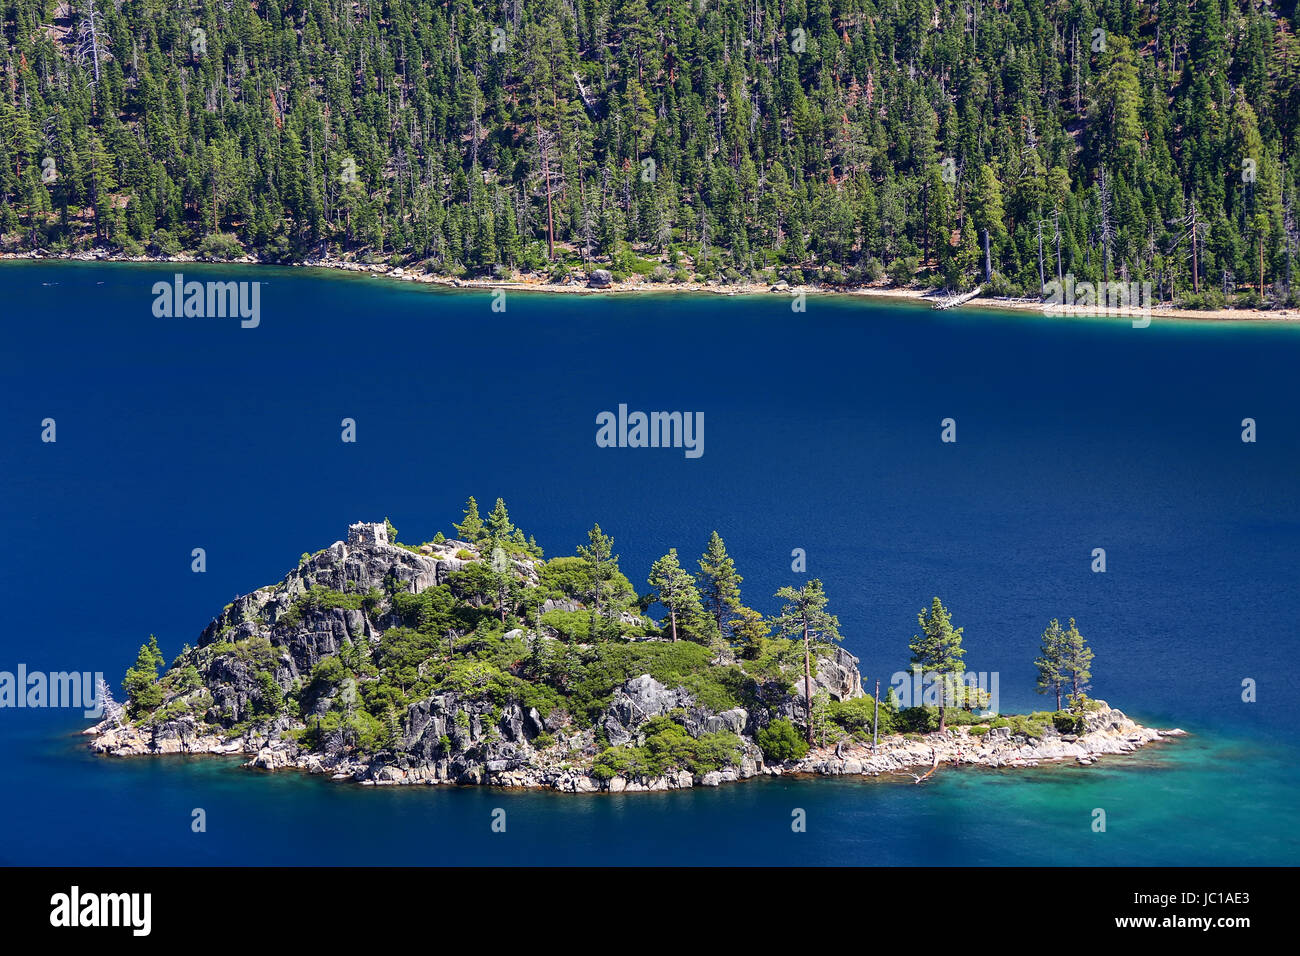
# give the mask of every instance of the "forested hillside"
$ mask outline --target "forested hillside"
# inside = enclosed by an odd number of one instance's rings
[[[595,260],[658,280],[776,278],[855,284],[881,277],[961,288],[993,274],[993,288],[1037,294],[1044,278],[1151,280],[1157,298],[1191,304],[1292,300],[1300,78],[1295,4],[1238,0],[940,0],[356,0],[181,0],[0,0],[0,232],[5,250],[103,248],[130,254],[192,251],[289,261],[328,254],[417,265],[442,274],[565,273]]]

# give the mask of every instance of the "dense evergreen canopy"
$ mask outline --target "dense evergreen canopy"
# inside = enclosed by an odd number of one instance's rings
[[[3,0],[0,70],[0,230],[6,247],[237,254],[289,261],[328,253],[415,264],[446,274],[565,270],[594,259],[657,278],[784,276],[823,282],[861,282],[882,275],[957,287],[985,278],[985,232],[994,287],[1034,292],[1059,272],[1090,280],[1151,280],[1159,298],[1204,304],[1228,294],[1288,298],[1297,235],[1294,205],[1300,66],[1294,4],[1228,0],[513,0],[489,5],[462,0],[225,0],[197,3],[152,0]]]

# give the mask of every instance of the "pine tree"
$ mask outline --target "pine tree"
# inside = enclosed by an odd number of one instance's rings
[[[501,623],[505,625],[509,608],[513,605],[517,587],[512,564],[504,548],[498,543],[494,543],[491,552],[491,563],[492,583]]]
[[[588,533],[588,545],[578,547],[577,553],[587,564],[590,593],[593,602],[592,611],[592,619],[593,629],[597,626],[604,610],[604,603],[609,596],[610,584],[618,572],[618,556],[612,553],[613,538],[604,534],[597,523]],[[612,606],[609,615],[612,619]]]
[[[1065,667],[1067,646],[1066,641],[1066,633],[1061,627],[1057,619],[1052,619],[1042,635],[1041,642],[1041,656],[1034,661],[1038,672],[1037,693],[1044,694],[1054,692],[1056,699],[1056,710],[1060,711],[1062,690],[1067,678]]]
[[[835,728],[830,716],[830,708],[831,698],[827,691],[820,689],[813,695],[811,710],[811,724],[813,735],[821,747],[825,747],[827,743],[827,736]]]
[[[700,571],[698,577],[704,607],[715,624],[718,634],[725,638],[727,631],[725,622],[728,615],[734,613],[740,606],[740,583],[744,580],[736,571],[734,561],[728,554],[723,540],[715,530],[711,535],[706,550],[699,560]]]
[[[911,663],[920,666],[924,677],[940,682],[942,688],[939,707],[939,733],[946,731],[946,706],[951,703],[949,689],[950,682],[953,677],[962,673],[964,666],[962,662],[965,652],[962,643],[964,628],[952,628],[950,613],[936,595],[929,610],[918,612],[918,621],[922,634],[914,636],[909,646],[912,654]]]
[[[1244,0],[1165,2],[1139,17],[1131,5],[982,4],[899,4],[695,5],[629,0],[598,4],[521,0],[500,10],[457,3],[433,11],[399,5],[370,18],[345,5],[314,4],[304,16],[286,17],[274,3],[196,14],[186,5],[72,4],[72,33],[54,45],[39,26],[49,15],[35,0],[13,0],[0,47],[7,93],[0,100],[0,228],[11,246],[234,255],[242,250],[279,262],[326,254],[417,263],[445,275],[530,269],[566,276],[565,248],[624,272],[649,255],[669,270],[734,280],[760,270],[798,281],[862,283],[881,275],[955,287],[997,274],[1001,285],[1035,293],[1049,271],[1036,224],[1051,219],[1056,272],[1094,281],[1108,272],[1153,281],[1182,304],[1219,304],[1201,291],[1201,276],[1233,273],[1269,298],[1269,278],[1284,279],[1295,236],[1283,223],[1282,196],[1300,173],[1300,48],[1291,14]],[[1180,243],[1176,227],[1194,205],[1208,229],[1203,242]],[[1244,157],[1238,119],[1250,110],[1258,129]],[[1236,168],[1242,157],[1255,160],[1259,177],[1246,189]],[[807,32],[807,52],[794,54],[786,35],[795,24]],[[205,53],[189,48],[195,22],[208,32]],[[492,30],[504,24],[509,40],[497,50]],[[1091,28],[1104,28],[1105,47],[1092,48]],[[1097,209],[1104,174],[1108,211]]]
[[[515,530],[510,520],[504,500],[498,496],[492,511],[486,521],[487,534],[498,541],[503,542],[512,540]]]
[[[671,640],[675,643],[678,639],[678,618],[688,618],[700,611],[700,598],[691,574],[681,568],[675,547],[652,565],[647,584],[654,589],[657,600],[669,610]]]
[[[743,605],[735,609],[733,618],[726,623],[734,640],[742,646],[744,657],[755,657],[761,649],[762,641],[768,637],[771,631],[771,625],[759,611]]]
[[[464,511],[464,520],[460,523],[454,523],[453,525],[460,539],[473,544],[478,542],[484,537],[485,531],[483,522],[480,517],[478,506],[474,496],[469,496]]]
[[[150,713],[163,702],[163,689],[158,683],[158,672],[165,662],[157,644],[156,637],[151,634],[148,643],[141,646],[135,663],[126,673],[123,686],[128,698],[128,707],[130,715],[134,718]]]
[[[390,703],[387,707],[385,713],[385,738],[384,745],[386,749],[396,753],[402,741],[402,726],[394,706]]]
[[[826,611],[827,599],[820,579],[813,579],[798,589],[788,586],[781,588],[774,596],[786,602],[774,624],[783,637],[802,639],[804,652],[804,683],[807,724],[807,742],[813,743],[813,726],[812,719],[813,699],[811,665],[811,643],[814,638],[841,641],[838,618]]]
[[[1072,617],[1064,637],[1064,655],[1062,671],[1068,675],[1072,688],[1071,703],[1075,708],[1082,704],[1084,694],[1091,686],[1091,666],[1094,656],[1092,649],[1087,646],[1086,640],[1080,633]]]
[[[986,282],[992,278],[992,252],[994,245],[999,244],[1005,232],[1004,214],[1001,187],[996,172],[992,166],[985,164],[979,168],[977,184],[972,203],[972,216],[983,237],[984,249],[984,277]]]

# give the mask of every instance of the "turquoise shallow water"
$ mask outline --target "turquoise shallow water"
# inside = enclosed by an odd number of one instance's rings
[[[20,742],[18,768],[31,789],[18,801],[30,815],[39,793],[38,819],[58,822],[57,828],[25,827],[6,838],[3,862],[167,864],[620,864],[1125,865],[1279,864],[1296,860],[1296,832],[1273,816],[1295,798],[1277,754],[1250,744],[1197,737],[1089,768],[1066,766],[1015,771],[945,770],[921,787],[908,778],[767,780],[677,793],[579,796],[466,788],[369,788],[296,773],[265,774],[241,770],[236,759],[191,757],[108,761],[88,756],[73,741],[39,736]],[[189,831],[193,807],[207,811],[207,833]],[[1107,832],[1091,832],[1092,812],[1099,806],[1107,811]],[[807,832],[791,832],[792,812],[805,810]],[[506,810],[506,833],[492,833],[493,811]]]
[[[1074,615],[1097,650],[1096,693],[1150,724],[1187,727],[1194,737],[1090,768],[941,772],[933,781],[763,781],[693,793],[584,797],[474,790],[361,788],[293,774],[261,775],[215,759],[98,760],[80,750],[69,712],[0,711],[1,812],[25,823],[0,849],[9,863],[712,863],[1191,864],[1296,863],[1297,749],[1288,732],[1298,674],[1293,606],[1300,519],[1295,375],[1300,329],[1155,322],[1151,328],[841,299],[811,299],[803,316],[775,298],[509,296],[506,313],[492,313],[490,296],[283,270],[184,269],[188,276],[263,280],[261,324],[153,317],[151,285],[172,272],[151,266],[4,263],[0,271],[4,307],[0,588],[8,619],[0,634],[0,669],[101,670],[117,678],[151,631],[171,656],[235,594],[279,579],[301,552],[329,545],[353,520],[390,517],[409,539],[448,529],[466,495],[507,498],[514,518],[552,554],[571,552],[593,520],[614,535],[624,568],[637,584],[668,546],[693,557],[717,527],[745,576],[746,598],[770,612],[775,589],[791,581],[790,550],[804,547],[868,681],[903,669],[917,611],[938,592],[965,628],[970,668],[999,672],[1003,711],[1034,709],[1032,658],[1045,620]],[[669,450],[597,449],[594,416],[623,402],[637,408],[704,411],[707,449],[698,461]],[[938,442],[940,419],[957,418],[957,445]],[[339,442],[341,418],[357,419],[359,443]],[[208,573],[190,573],[190,549],[207,548]],[[58,444],[38,441],[44,417],[57,418]],[[1257,419],[1260,442],[1241,443],[1240,420]],[[1108,573],[1090,573],[1091,550],[1106,547]],[[208,833],[190,832],[192,808],[208,811]],[[493,808],[507,809],[507,834],[490,833]],[[1241,680],[1258,681],[1258,703],[1241,703]],[[807,833],[790,832],[792,809],[807,810]],[[1090,830],[1095,807],[1107,810],[1107,833]]]

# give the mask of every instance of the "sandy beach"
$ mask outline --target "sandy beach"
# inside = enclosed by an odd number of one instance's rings
[[[727,296],[770,295],[844,296],[934,302],[949,294],[944,290],[933,288],[900,287],[884,283],[853,287],[833,287],[745,282],[725,284],[717,280],[710,282],[647,282],[640,278],[598,286],[590,285],[587,276],[576,272],[563,282],[552,282],[542,275],[525,274],[512,279],[462,279],[382,264],[369,264],[333,259],[306,260],[293,263],[267,263],[250,256],[223,262],[243,266],[265,265],[292,268],[325,269],[371,275],[378,278],[466,289],[481,289],[553,294],[603,295],[648,294],[713,294]],[[964,303],[961,308],[1037,313],[1046,317],[1135,319],[1174,320],[1238,322],[1292,322],[1300,320],[1300,308],[1184,310],[1159,303],[1147,313],[1130,309],[1103,309],[1064,305],[1045,306],[1034,300],[982,296]],[[224,263],[188,255],[164,256],[130,256],[100,252],[87,252],[54,254],[37,252],[0,253],[0,261],[103,261],[160,264],[186,264],[219,265]]]

